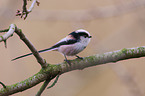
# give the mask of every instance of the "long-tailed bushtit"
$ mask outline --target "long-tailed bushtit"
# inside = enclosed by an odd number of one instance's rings
[[[93,36],[90,36],[89,32],[85,30],[81,29],[74,31],[64,38],[62,39],[54,45],[52,47],[38,51],[39,53],[47,51],[53,51],[51,50],[56,51],[57,51],[63,54],[65,58],[65,61],[69,62],[68,61],[66,57],[67,56],[76,56],[78,58],[82,58],[77,55],[77,54],[86,48],[86,47],[90,41],[90,38]],[[13,61],[17,59],[31,55],[32,55],[32,53],[28,53],[30,54],[23,55],[13,59],[11,60]]]

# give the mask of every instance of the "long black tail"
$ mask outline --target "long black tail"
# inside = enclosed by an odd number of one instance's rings
[[[23,55],[15,58],[10,61],[12,61],[25,57],[32,55],[34,53],[30,53]],[[52,51],[50,50],[54,48],[51,48],[53,47],[49,48],[38,51],[40,53],[47,51]]]

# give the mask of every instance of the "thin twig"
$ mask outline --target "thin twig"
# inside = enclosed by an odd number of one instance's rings
[[[57,82],[60,75],[57,75],[53,83],[53,84],[48,87],[47,86],[49,84],[50,80],[48,79],[44,82],[40,89],[37,93],[36,96],[40,96],[45,89],[47,87],[47,89],[52,88]]]
[[[0,30],[0,33],[8,32],[9,29],[3,29],[5,30]]]
[[[42,93],[45,89],[49,83],[51,81],[49,79],[45,80],[45,81],[41,87],[40,89],[35,96],[41,96]]]
[[[54,81],[52,85],[46,88],[48,89],[53,87],[53,85],[54,87],[57,82],[60,75],[57,75],[57,76]]]
[[[32,10],[34,7],[35,3],[36,3],[38,7],[40,3],[38,0],[33,0],[31,5],[28,10],[26,6],[27,6],[27,0],[23,0],[23,10],[22,13],[19,9],[18,11],[17,9],[16,16],[21,16],[21,19],[24,15],[24,20],[25,20],[30,12],[32,12]]]
[[[24,19],[26,19],[28,13],[27,10],[27,6],[26,8],[27,4],[27,0],[23,0],[23,10],[21,16],[22,19],[23,15],[25,15]]]
[[[0,82],[0,84],[4,87],[2,88],[6,88],[6,85],[4,83]]]
[[[30,13],[34,7],[34,6],[36,2],[38,7],[40,3],[36,0],[33,0],[32,4],[31,5],[27,11]]]

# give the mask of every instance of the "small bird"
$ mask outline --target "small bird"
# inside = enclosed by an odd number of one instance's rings
[[[66,56],[75,56],[80,59],[83,59],[77,55],[78,53],[85,49],[88,44],[89,43],[92,36],[90,36],[89,32],[85,30],[81,29],[78,30],[74,31],[69,34],[64,38],[62,39],[54,45],[52,47],[48,48],[38,51],[40,53],[47,51],[57,51],[63,54],[65,58],[65,61],[70,64]],[[15,58],[13,59],[12,60],[12,61],[28,56],[33,54],[34,53],[29,53]]]

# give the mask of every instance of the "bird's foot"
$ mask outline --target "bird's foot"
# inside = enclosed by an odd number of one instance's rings
[[[71,65],[71,64],[69,60],[65,59],[64,61],[66,61],[69,65],[70,67]]]

